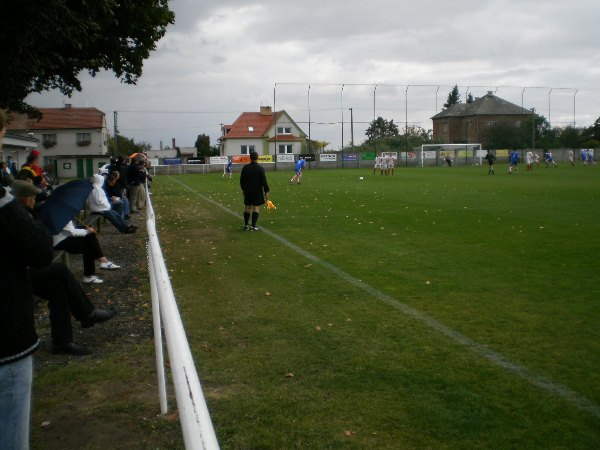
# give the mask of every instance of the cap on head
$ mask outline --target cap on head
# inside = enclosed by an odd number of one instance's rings
[[[40,152],[39,151],[34,149],[34,150],[31,151],[30,155],[34,157],[34,158],[38,158],[40,156]]]
[[[35,196],[42,191],[36,187],[32,184],[26,181],[22,180],[14,180],[11,185],[11,194],[16,197],[28,197]]]

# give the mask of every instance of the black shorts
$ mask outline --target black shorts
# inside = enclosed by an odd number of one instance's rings
[[[265,202],[264,195],[262,191],[260,192],[244,192],[244,205],[247,206],[259,206],[264,204]]]

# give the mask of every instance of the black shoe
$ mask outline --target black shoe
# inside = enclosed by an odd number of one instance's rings
[[[102,323],[108,321],[116,315],[116,311],[112,310],[105,310],[96,308],[92,312],[86,319],[81,320],[81,324],[82,328],[89,328],[93,326],[97,323]]]
[[[64,345],[54,345],[52,349],[52,354],[65,354],[77,356],[82,356],[91,354],[91,351],[85,347],[72,342]]]
[[[129,225],[125,230],[123,233],[126,234],[130,234],[135,233],[138,228],[138,226],[134,225]]]

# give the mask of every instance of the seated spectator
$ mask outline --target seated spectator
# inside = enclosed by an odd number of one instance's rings
[[[121,188],[119,182],[120,175],[118,171],[112,171],[107,176],[103,185],[104,190],[111,203],[111,207],[122,215],[125,220],[130,220],[130,207],[128,198],[124,196]]]
[[[85,347],[74,342],[71,315],[81,323],[82,328],[88,328],[111,319],[116,315],[116,311],[96,308],[81,287],[68,267],[61,263],[53,263],[45,267],[30,268],[31,281],[34,294],[48,302],[51,329],[52,349],[53,354],[68,354],[78,356],[90,354],[90,350]]]
[[[43,188],[42,183],[42,178],[35,173],[31,168],[27,166],[23,166],[23,168],[18,172],[17,179],[20,180],[26,181],[32,184],[37,187],[40,191],[36,198],[36,205],[41,205],[47,198],[50,194],[49,190]]]
[[[14,179],[14,177],[11,172],[7,162],[2,161],[1,163],[0,161],[0,185],[4,186],[5,187],[9,187]]]
[[[92,227],[84,228],[76,228],[72,220],[65,226],[61,232],[53,236],[53,241],[54,249],[59,250],[63,250],[69,253],[83,255],[84,277],[82,281],[87,284],[93,283],[98,284],[103,283],[102,279],[96,276],[96,262],[98,262],[101,269],[110,270],[119,269],[120,267],[107,259],[104,254],[101,248],[95,232]]]
[[[71,314],[80,321],[83,328],[88,328],[98,323],[104,322],[115,316],[115,311],[95,308],[69,269],[63,263],[52,263],[42,267],[30,267],[29,272],[33,294],[48,301],[53,349],[53,353],[58,354],[85,355],[91,353],[88,349],[73,342],[73,332],[70,318]],[[11,193],[15,198],[30,211],[39,190],[31,184],[17,179],[11,186]]]
[[[101,214],[116,227],[119,232],[127,234],[133,233],[137,230],[137,226],[131,225],[123,219],[117,211],[113,210],[104,190],[102,188],[105,178],[98,174],[93,174],[92,179],[93,188],[88,198],[88,205],[92,214]]]

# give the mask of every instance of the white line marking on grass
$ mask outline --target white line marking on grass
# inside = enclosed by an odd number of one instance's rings
[[[262,232],[275,239],[285,246],[312,261],[326,268],[348,283],[355,286],[408,316],[420,322],[496,365],[518,376],[533,385],[555,396],[563,399],[582,410],[589,412],[600,419],[600,406],[581,394],[560,383],[555,382],[545,377],[535,374],[525,367],[513,362],[497,351],[490,349],[445,325],[432,317],[396,299],[385,293],[374,288],[342,270],[330,263],[323,260],[275,233],[261,226]],[[225,206],[203,195],[179,180],[172,178],[177,183],[194,193],[205,201],[218,207],[241,220],[241,214],[237,213]]]

